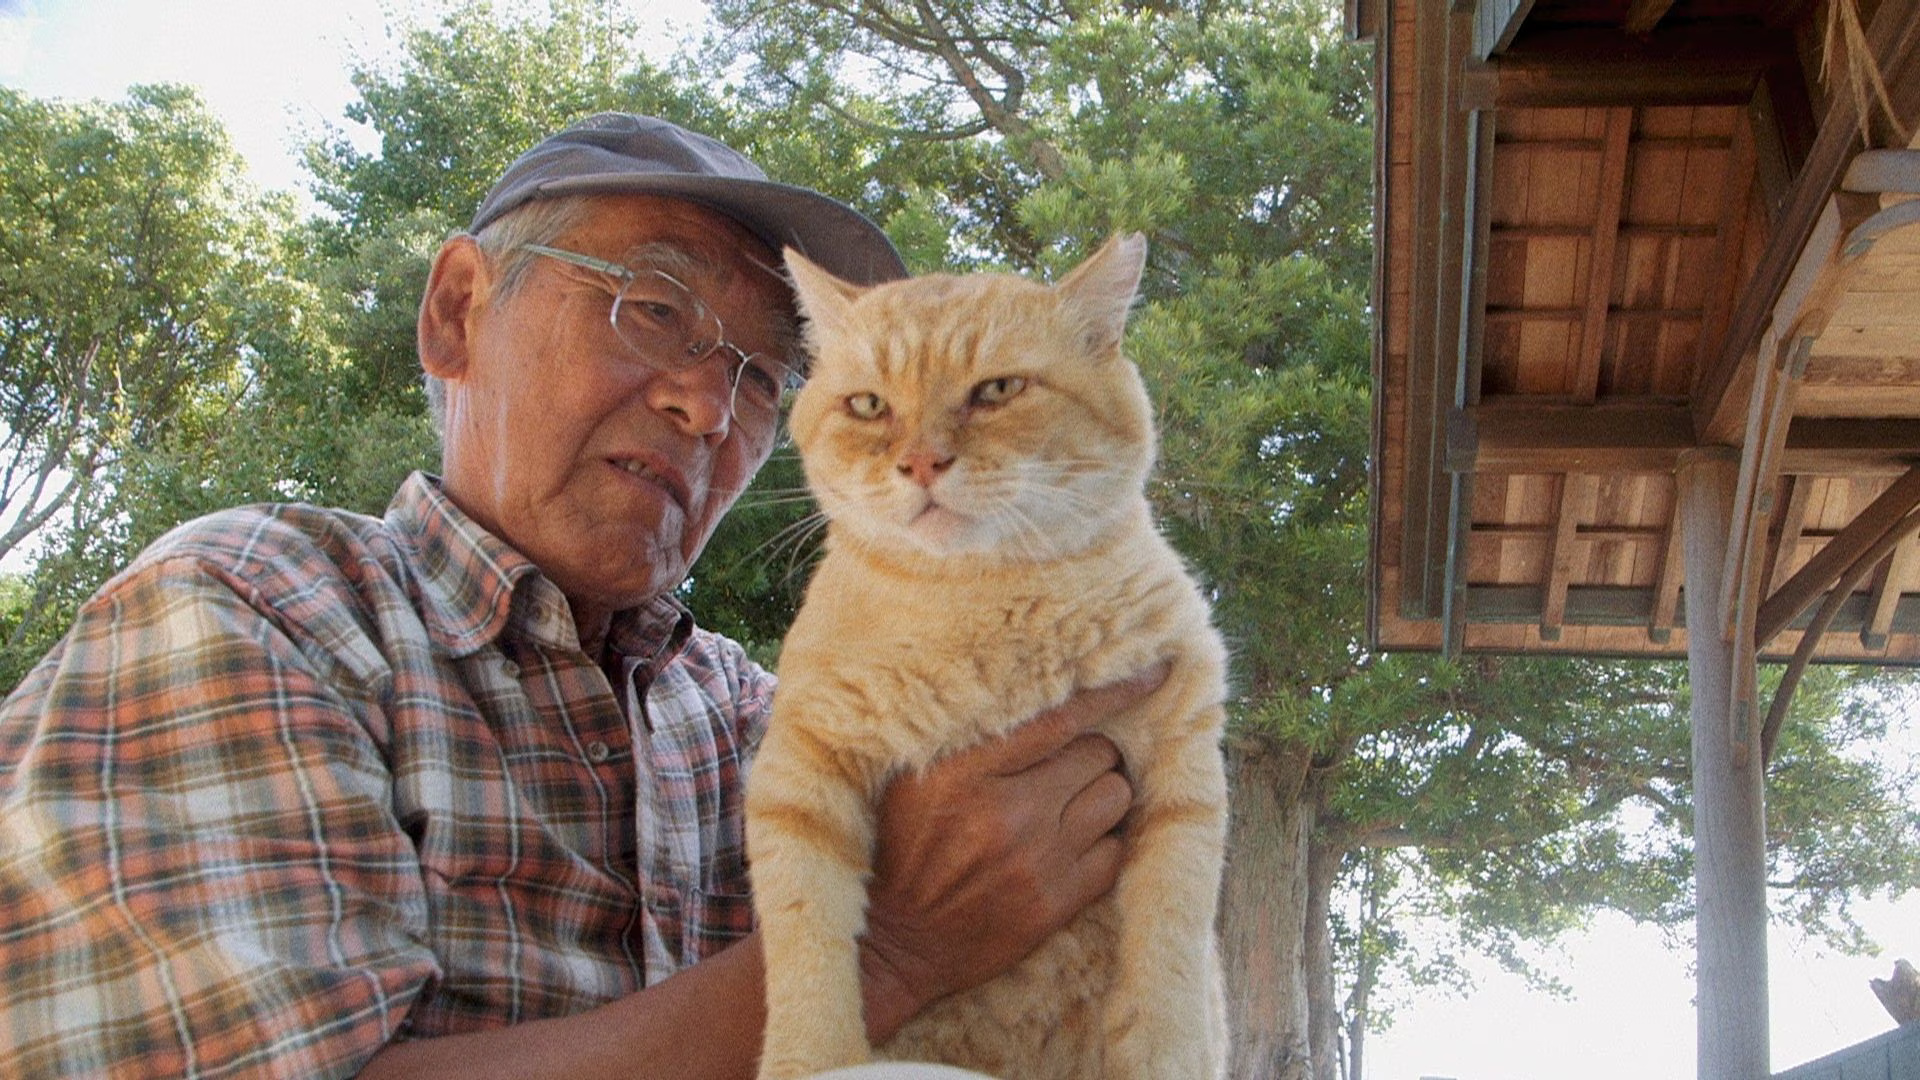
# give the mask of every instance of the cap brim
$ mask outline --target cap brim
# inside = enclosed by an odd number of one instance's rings
[[[847,205],[808,189],[771,181],[687,174],[606,173],[572,176],[540,184],[528,192],[528,198],[596,194],[649,194],[680,198],[706,205],[740,222],[778,253],[789,246],[840,278],[858,284],[873,284],[908,276],[905,265],[887,237],[871,221]]]

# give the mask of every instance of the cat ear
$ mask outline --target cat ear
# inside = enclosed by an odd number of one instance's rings
[[[817,265],[789,246],[784,253],[785,264],[795,294],[798,310],[807,322],[807,338],[816,351],[823,340],[842,337],[851,330],[851,306],[865,289],[842,280]]]
[[[1083,339],[1090,351],[1098,355],[1117,351],[1122,340],[1129,311],[1136,297],[1147,250],[1145,236],[1136,232],[1112,236],[1102,247],[1065,277],[1056,287],[1064,308],[1080,322]]]

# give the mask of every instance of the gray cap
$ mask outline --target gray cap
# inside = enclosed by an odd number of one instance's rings
[[[476,233],[507,212],[537,198],[590,194],[647,194],[680,198],[706,205],[740,222],[778,252],[790,246],[841,278],[865,285],[906,276],[906,268],[887,237],[872,221],[841,202],[805,188],[773,182],[747,158],[718,141],[657,118],[623,113],[602,113],[587,118],[537,144],[513,162],[481,203],[468,230]]]

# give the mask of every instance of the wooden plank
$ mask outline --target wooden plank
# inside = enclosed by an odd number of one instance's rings
[[[1875,544],[1891,528],[1916,507],[1920,507],[1920,467],[1913,468],[1900,477],[1778,589],[1761,604],[1754,626],[1755,644],[1763,648],[1794,619],[1801,615],[1822,593],[1826,592],[1859,555]]]
[[[1719,229],[1716,225],[1637,223],[1618,225],[1617,232],[1620,240],[1627,241],[1638,239],[1704,239],[1717,237]],[[1518,240],[1560,238],[1579,238],[1589,236],[1593,230],[1590,226],[1574,224],[1505,224],[1491,227],[1493,238],[1501,240]]]
[[[1694,357],[1694,371],[1703,370],[1720,347],[1731,315],[1742,272],[1742,262],[1739,256],[1744,246],[1753,190],[1752,178],[1757,152],[1752,123],[1736,123],[1721,194],[1722,211],[1719,218],[1711,265],[1719,274],[1708,291]]]
[[[1462,265],[1460,331],[1453,404],[1457,407],[1477,405],[1481,393],[1486,326],[1485,318],[1494,172],[1492,162],[1498,126],[1495,114],[1475,111],[1467,115],[1470,155],[1467,164],[1465,222],[1468,236]],[[1467,633],[1467,597],[1475,483],[1473,473],[1456,471],[1449,476],[1449,524],[1444,582],[1442,653],[1452,658],[1462,651]]]

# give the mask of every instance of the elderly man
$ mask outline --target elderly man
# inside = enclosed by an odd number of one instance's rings
[[[731,642],[698,628],[671,594],[775,442],[781,396],[802,365],[779,249],[792,245],[845,277],[873,281],[904,273],[884,235],[843,204],[772,181],[729,148],[656,119],[611,114],[593,118],[528,151],[435,258],[419,316],[419,354],[443,429],[443,475],[410,477],[382,520],[300,505],[241,508],[187,524],[150,548],[85,606],[73,630],[0,708],[0,1036],[19,1075],[750,1076],[761,1025],[761,959],[751,924],[739,813],[746,768],[765,722],[773,681]],[[1093,690],[999,742],[893,784],[884,800],[865,953],[868,1027],[881,1039],[931,1000],[1002,971],[1114,882],[1129,791],[1111,746],[1085,729],[1144,690],[1135,685]]]

